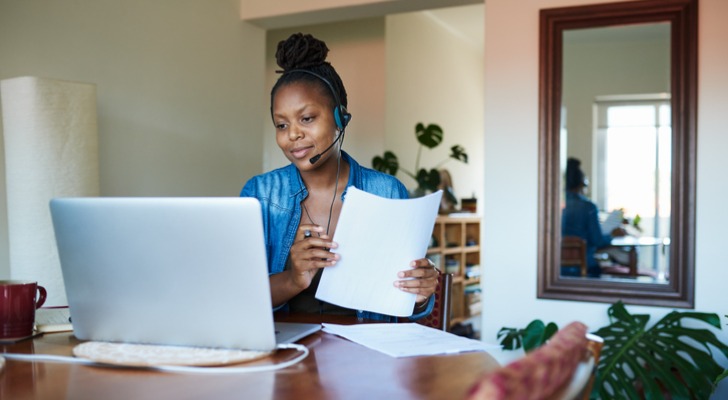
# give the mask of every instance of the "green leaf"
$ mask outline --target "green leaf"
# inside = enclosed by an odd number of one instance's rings
[[[462,162],[467,164],[468,162],[468,156],[465,151],[463,147],[459,145],[454,145],[456,146],[451,147],[451,152],[450,157],[457,160],[462,161]]]
[[[415,131],[416,137],[419,143],[424,146],[431,149],[439,145],[443,140],[443,132],[442,128],[438,125],[434,124],[430,124],[425,127],[421,122],[416,125]]]
[[[557,325],[555,323],[551,322],[547,324],[544,332],[544,342],[549,340],[558,330],[559,329]]]
[[[502,347],[507,350],[515,350],[523,347],[525,352],[529,352],[541,346],[558,331],[558,327],[555,323],[551,322],[546,325],[539,319],[530,322],[525,329],[509,328],[503,327],[498,333],[497,338],[505,337],[501,342]]]
[[[436,191],[440,182],[440,173],[436,169],[432,169],[428,172],[427,170],[423,168],[418,171],[416,179],[419,187],[428,190],[432,191]]]
[[[604,341],[594,389],[600,398],[663,398],[663,391],[669,393],[672,398],[708,398],[713,389],[716,379],[724,370],[716,363],[712,353],[716,349],[728,357],[728,346],[720,341],[711,330],[683,326],[685,320],[696,320],[720,329],[720,322],[717,315],[708,313],[672,311],[650,328],[646,329],[649,315],[633,315],[628,312],[623,303],[617,302],[608,309],[611,324],[596,331],[595,334],[602,337]],[[642,393],[637,392],[636,388],[640,388]]]
[[[383,157],[375,156],[372,161],[373,170],[374,169],[378,171],[387,173],[391,175],[396,175],[399,168],[399,163],[397,158],[395,154],[390,151],[385,151]]]
[[[725,369],[722,374],[717,377],[714,382],[714,385],[717,386],[720,381],[728,377],[728,369]]]
[[[500,343],[503,349],[508,350],[516,350],[522,348],[522,330],[515,328],[502,327],[499,331],[497,335],[497,339],[504,338]]]
[[[523,333],[523,344],[525,352],[529,352],[538,347],[544,342],[543,337],[544,335],[545,325],[542,321],[537,319],[528,324]]]

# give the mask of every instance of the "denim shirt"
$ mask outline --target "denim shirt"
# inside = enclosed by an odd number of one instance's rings
[[[598,263],[594,256],[596,249],[609,245],[612,239],[610,234],[602,234],[601,227],[598,217],[598,210],[596,205],[583,195],[567,191],[565,208],[563,209],[561,226],[562,232],[562,236],[576,236],[584,239],[587,243],[587,262],[590,275],[598,274]]]
[[[302,211],[301,202],[309,195],[296,166],[291,164],[251,178],[243,187],[240,196],[257,198],[261,202],[269,275],[284,272],[290,249],[295,238]],[[348,183],[342,195],[342,203],[345,199],[348,187],[353,186],[363,191],[383,197],[397,199],[408,198],[408,193],[403,184],[393,176],[361,166],[343,150],[342,157],[349,165]],[[365,311],[357,311],[357,316],[361,318],[388,321],[394,320],[394,317]],[[413,320],[429,315],[434,306],[434,296],[431,296],[424,311],[409,317]]]

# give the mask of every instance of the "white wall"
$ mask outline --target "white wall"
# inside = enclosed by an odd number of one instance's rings
[[[594,169],[593,140],[593,129],[594,123],[592,110],[596,96],[634,94],[665,93],[670,91],[670,32],[668,23],[662,23],[665,36],[647,35],[639,40],[613,36],[608,40],[573,41],[564,49],[562,101],[565,107],[567,136],[567,155],[579,158],[582,162],[582,167],[591,184],[590,196],[596,201],[594,188],[599,187]]]
[[[415,173],[416,155],[419,144],[415,136],[415,125],[420,122],[425,124],[436,123],[442,127],[444,136],[442,144],[431,150],[423,148],[419,167],[428,169],[435,168],[440,162],[450,159],[441,167],[448,169],[452,177],[455,194],[458,199],[475,197],[482,200],[483,188],[483,76],[484,54],[481,44],[483,31],[478,38],[463,36],[444,23],[448,19],[441,13],[450,12],[483,15],[484,9],[483,4],[450,9],[432,10],[387,16],[386,35],[386,100],[387,104],[385,149],[393,151],[397,155],[401,167]],[[468,165],[449,158],[450,148],[455,145],[462,145],[469,156]],[[401,172],[397,176],[410,189],[416,188],[416,181]]]
[[[522,327],[535,318],[556,322],[561,326],[573,320],[581,320],[592,328],[598,328],[608,323],[605,304],[537,299],[538,105],[538,9],[598,2],[582,0],[535,0],[527,2],[516,2],[509,0],[488,0],[486,7],[485,82],[485,208],[482,251],[483,267],[483,340],[495,342],[497,331],[504,326]],[[725,133],[728,117],[725,111],[728,107],[728,54],[725,50],[728,30],[723,18],[728,14],[728,2],[721,0],[699,0],[699,47],[697,208],[696,285],[695,311],[718,313],[722,319],[723,331],[718,333],[724,341],[728,341],[725,316],[728,312],[725,294],[728,277],[723,247],[728,217],[724,203],[728,193],[728,181],[723,176],[728,166],[725,150],[728,146],[728,137]],[[652,324],[671,310],[666,308],[627,306],[631,313],[650,313]]]
[[[101,194],[118,196],[189,195],[237,196],[243,183],[251,176],[262,171],[262,118],[268,107],[263,101],[265,31],[239,20],[239,0],[198,1],[194,0],[126,0],[121,2],[88,0],[70,1],[0,0],[0,79],[29,75],[93,83],[97,84]],[[8,275],[4,163],[0,161],[0,278]]]

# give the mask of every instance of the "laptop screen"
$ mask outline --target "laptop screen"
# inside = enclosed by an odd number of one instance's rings
[[[268,350],[275,348],[274,330],[261,212],[258,200],[250,198],[61,198],[52,200],[50,205],[63,276],[75,333],[78,339],[104,341]]]

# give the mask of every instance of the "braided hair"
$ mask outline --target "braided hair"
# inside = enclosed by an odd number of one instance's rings
[[[304,82],[315,85],[320,89],[331,102],[331,108],[338,106],[336,96],[343,107],[347,107],[347,94],[342,81],[335,69],[326,59],[329,50],[325,43],[309,34],[296,33],[278,43],[276,54],[276,62],[283,69],[275,72],[283,73],[271,90],[271,111],[275,94],[281,87],[298,82]],[[330,83],[330,87],[316,75],[324,78]],[[301,70],[311,71],[314,75],[301,71]]]
[[[567,164],[565,174],[565,185],[566,189],[571,191],[577,189],[581,186],[585,186],[585,175],[580,167],[581,161],[575,158],[571,157],[567,159]]]

